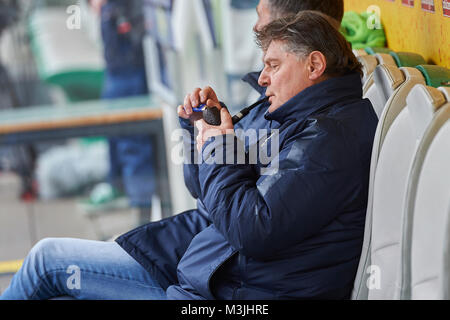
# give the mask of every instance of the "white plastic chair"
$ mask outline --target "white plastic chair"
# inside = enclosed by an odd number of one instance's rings
[[[440,88],[448,102],[437,112],[431,124],[427,129],[413,165],[409,181],[403,228],[402,253],[402,266],[401,299],[450,299],[450,285],[448,273],[450,266],[450,248],[449,244],[450,226],[450,171],[449,167],[450,159],[450,88]]]
[[[372,56],[368,56],[369,58],[362,57],[360,61],[363,65],[363,71],[367,73],[367,77],[365,74],[363,80],[363,97],[369,99],[375,107],[374,108],[375,110],[382,110],[382,109],[387,101],[388,100],[384,101],[380,98],[376,87],[373,87],[374,83],[374,79],[373,72],[377,65],[381,65],[384,64],[396,67],[395,61],[394,61],[393,57],[388,54],[377,54]],[[372,62],[366,62],[371,64],[366,67],[365,69],[364,64],[361,60],[363,59],[368,60],[372,60]],[[381,115],[381,111],[377,112],[377,116]],[[372,71],[372,67],[375,62],[376,64]],[[372,59],[375,58],[375,61]]]
[[[375,85],[380,89],[383,85],[385,90],[392,90],[392,94],[387,101],[382,113],[381,113],[374,140],[371,162],[370,174],[369,189],[364,238],[360,261],[354,285],[354,289],[352,295],[352,299],[368,299],[369,291],[366,284],[369,277],[367,273],[367,269],[371,264],[371,257],[372,217],[373,189],[375,174],[377,166],[379,153],[383,144],[385,136],[395,118],[406,105],[406,97],[414,85],[419,84],[425,84],[425,80],[420,72],[413,68],[399,68],[389,65],[379,65],[375,71],[378,75],[375,79]]]
[[[418,84],[412,89],[407,98],[407,107],[403,108],[390,127],[385,137],[379,156],[374,181],[372,215],[371,263],[377,266],[381,272],[380,289],[369,291],[368,299],[400,299],[401,267],[401,247],[404,205],[408,187],[408,181],[411,169],[419,144],[426,129],[432,121],[434,114],[446,101],[441,92],[437,89]]]

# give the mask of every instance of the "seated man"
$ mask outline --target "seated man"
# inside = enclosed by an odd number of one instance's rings
[[[194,210],[133,230],[117,240],[123,250],[113,243],[105,245],[97,242],[73,243],[63,239],[59,241],[43,240],[33,249],[1,299],[37,298],[44,299],[60,295],[69,295],[77,298],[180,299],[344,299],[350,296],[362,246],[367,198],[370,155],[377,119],[369,100],[362,100],[361,67],[344,38],[322,14],[305,11],[294,17],[274,21],[258,32],[258,40],[264,52],[264,69],[259,79],[260,84],[267,88],[270,105],[265,117],[269,127],[276,134],[262,140],[260,146],[269,143],[279,146],[270,163],[242,164],[213,162],[221,153],[239,158],[234,145],[242,144],[235,135],[231,118],[226,109],[221,109],[222,125],[213,128],[200,119],[194,122],[199,131],[196,141],[204,161],[199,166],[199,180],[204,203],[209,213],[207,217]],[[78,270],[81,275],[77,285],[69,282],[67,268]],[[86,253],[82,247],[95,247],[95,255]],[[206,104],[220,108],[220,104],[210,98]],[[186,105],[182,108],[189,114],[192,106]],[[272,174],[261,174],[267,167]]]

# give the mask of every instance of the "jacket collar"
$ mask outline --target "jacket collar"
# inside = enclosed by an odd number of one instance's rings
[[[259,93],[262,95],[264,95],[266,91],[266,87],[263,87],[258,84],[258,82],[260,75],[262,71],[258,71],[260,72],[252,72],[245,75],[242,79],[243,81],[248,83],[251,86]]]
[[[275,111],[270,113],[266,111],[265,120],[275,120],[281,124],[289,120],[293,120],[302,121],[315,112],[339,103],[354,100],[362,99],[362,87],[361,78],[358,73],[352,73],[347,75],[326,80],[320,83],[307,88],[295,96]]]

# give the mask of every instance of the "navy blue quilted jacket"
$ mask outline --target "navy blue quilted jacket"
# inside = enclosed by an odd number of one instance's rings
[[[349,298],[358,264],[362,245],[367,201],[370,157],[377,119],[369,101],[362,99],[361,81],[358,74],[350,74],[342,77],[330,79],[306,89],[275,111],[264,115],[264,127],[279,132],[279,154],[270,164],[201,164],[197,166],[199,180],[190,183],[205,209],[191,211],[135,229],[119,238],[118,243],[160,281],[170,299],[344,299]],[[207,160],[231,142],[239,141],[238,136],[230,139],[216,139],[205,144],[202,156]],[[274,166],[278,169],[273,174],[261,175],[261,169]]]

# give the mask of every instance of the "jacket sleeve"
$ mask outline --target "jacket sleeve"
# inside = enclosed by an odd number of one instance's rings
[[[356,192],[343,186],[342,182],[346,181],[349,170],[344,169],[358,170],[358,168],[351,169],[352,164],[338,159],[335,155],[344,152],[336,149],[334,138],[324,134],[319,134],[314,130],[307,130],[285,142],[277,157],[270,163],[273,168],[276,162],[278,167],[271,175],[261,176],[255,165],[208,164],[207,159],[213,156],[218,148],[227,148],[227,142],[217,140],[204,146],[203,151],[205,162],[200,165],[200,177],[204,202],[216,227],[232,246],[247,256],[257,259],[271,258],[303,240],[316,234],[336,217],[340,209],[339,206],[344,205],[341,200],[350,198]],[[239,143],[235,137],[235,143]]]
[[[185,184],[192,196],[196,199],[200,198],[201,192],[199,181],[199,172],[198,161],[196,161],[198,154],[195,143],[194,128],[190,123],[189,120],[179,118],[181,128],[185,130],[186,134],[183,135],[184,143],[185,160],[183,166],[183,171]]]
[[[179,121],[181,128],[185,130],[186,134],[183,135],[184,142],[185,160],[186,160],[183,165],[183,171],[185,184],[187,188],[191,194],[195,199],[201,199],[201,191],[199,179],[199,167],[198,163],[199,155],[198,151],[196,147],[195,132],[193,127],[189,120],[179,117]],[[227,108],[227,106],[222,102],[219,103],[223,106],[221,107]]]

